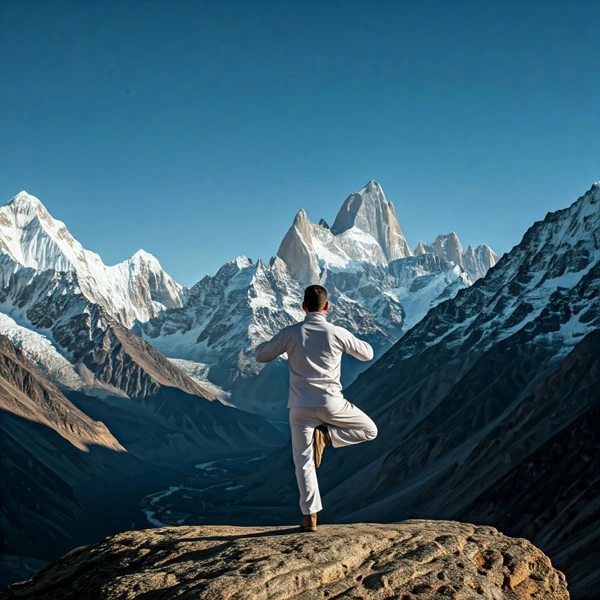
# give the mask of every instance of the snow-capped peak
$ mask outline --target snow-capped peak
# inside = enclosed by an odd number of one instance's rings
[[[160,263],[156,257],[150,253],[142,249],[140,249],[132,255],[131,259],[129,259],[129,262],[141,263],[160,269],[161,267]]]
[[[38,198],[22,191],[0,208],[0,253],[8,256],[10,260],[3,263],[0,272],[0,280],[5,286],[14,273],[23,268],[30,268],[41,271],[75,272],[80,289],[88,299],[103,306],[112,316],[127,326],[131,326],[134,320],[144,321],[156,315],[161,308],[181,306],[183,287],[173,281],[162,269],[157,259],[143,250],[138,251],[128,260],[113,266],[106,266],[97,253],[87,250],[72,236],[63,222],[53,218]]]
[[[4,206],[0,208],[0,246],[21,266],[42,270],[53,269],[59,271],[74,271],[76,263],[80,260],[85,260],[85,251],[69,232],[63,222],[53,219],[40,200],[24,191],[14,197]],[[88,258],[93,261],[100,261],[99,255],[91,253]]]
[[[309,220],[306,212],[304,209],[300,209],[296,215],[293,222],[294,226],[298,226],[304,223],[308,223]]]
[[[376,180],[371,179],[360,191],[359,193],[373,193],[381,195],[385,201],[385,195],[383,190],[380,184]]]
[[[469,245],[465,252],[455,231],[448,234],[439,234],[431,245],[420,241],[414,251],[416,256],[428,253],[436,255],[441,259],[464,269],[472,282],[484,276],[490,268],[494,266],[498,260],[498,256],[487,245],[483,244],[476,246]]]
[[[248,257],[244,255],[241,255],[237,257],[232,261],[231,262],[236,265],[239,269],[243,269],[253,265],[253,261]]]
[[[38,208],[39,206],[43,206],[40,200],[36,197],[30,194],[27,191],[23,190],[8,201],[7,205],[18,207],[27,207]]]
[[[291,276],[303,284],[320,283],[327,277],[327,270],[336,270],[348,268],[351,264],[355,266],[359,263],[385,267],[391,261],[412,255],[398,223],[392,203],[387,200],[379,183],[372,179],[358,192],[350,195],[343,204],[331,228],[321,219],[318,224],[311,223],[304,209],[298,212],[291,227],[286,234],[276,254],[285,262]]]

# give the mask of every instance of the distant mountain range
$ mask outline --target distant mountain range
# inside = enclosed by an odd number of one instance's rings
[[[276,420],[284,420],[287,368],[283,359],[265,367],[253,361],[253,348],[282,327],[302,319],[301,302],[303,287],[317,281],[329,287],[333,308],[329,318],[371,341],[379,356],[435,305],[481,277],[498,259],[488,246],[469,247],[464,253],[455,233],[439,237],[431,244],[419,243],[414,253],[409,249],[392,206],[378,183],[371,181],[362,190],[347,197],[331,229],[322,221],[313,225],[301,209],[269,265],[241,257],[224,265],[215,276],[207,276],[189,290],[169,278],[155,258],[142,250],[125,262],[107,267],[96,253],[84,249],[62,222],[54,219],[38,199],[22,191],[0,210],[0,332],[8,336],[60,388],[100,396],[144,397],[155,392],[160,385],[171,385],[193,394],[231,404]],[[344,371],[348,383],[366,366],[350,359]],[[137,334],[160,352],[154,352],[129,332]]]
[[[421,319],[432,306],[456,294],[458,290],[470,285],[496,263],[497,257],[487,246],[470,247],[464,254],[455,234],[440,236],[430,247],[419,243],[417,256],[410,250],[398,223],[393,206],[386,198],[379,184],[371,180],[360,192],[351,195],[343,204],[331,229],[322,219],[318,224],[310,222],[304,210],[299,211],[269,265],[241,257],[223,266],[216,275],[206,277],[190,289],[183,307],[163,311],[156,317],[133,329],[171,359],[181,359],[179,365],[191,374],[198,372],[225,391],[233,404],[276,420],[286,420],[287,366],[283,358],[264,367],[253,360],[253,348],[283,327],[302,319],[301,301],[304,287],[314,283],[326,285],[331,299],[330,320],[349,329],[371,342],[378,357],[409,328]],[[349,382],[366,366],[350,358],[344,366],[345,382]]]

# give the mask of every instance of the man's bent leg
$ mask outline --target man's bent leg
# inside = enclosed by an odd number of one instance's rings
[[[342,401],[339,406],[319,408],[315,410],[316,415],[327,425],[332,444],[336,448],[351,445],[375,439],[378,433],[377,427],[370,417],[354,405],[346,401]]]
[[[291,432],[293,456],[297,481],[300,494],[300,507],[302,514],[307,515],[318,512],[322,509],[321,499],[319,490],[313,453],[313,438],[315,428],[322,423],[316,416],[313,409],[301,408],[290,408],[289,416]]]

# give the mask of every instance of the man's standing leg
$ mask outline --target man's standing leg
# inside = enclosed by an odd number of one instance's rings
[[[304,408],[290,408],[289,418],[290,422],[293,456],[297,481],[300,494],[300,508],[303,515],[317,514],[322,508],[321,499],[319,490],[314,459],[313,440],[315,428],[322,423],[316,415],[314,409]]]

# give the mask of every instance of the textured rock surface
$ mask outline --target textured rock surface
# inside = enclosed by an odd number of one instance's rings
[[[497,264],[499,257],[494,253],[490,247],[484,244],[474,247],[470,244],[463,255],[464,267],[471,278],[474,281],[485,276],[489,269]]]
[[[463,249],[457,236],[453,231],[449,234],[445,235],[438,235],[432,246],[436,254],[442,258],[457,265],[464,266]]]
[[[0,594],[2,600],[15,598],[116,599],[201,598],[205,600],[315,599],[330,598],[394,598],[426,600],[436,598],[538,599],[553,600],[570,598],[564,576],[553,568],[549,559],[528,541],[506,537],[493,528],[447,521],[408,521],[398,524],[366,524],[321,526],[316,534],[299,534],[297,528],[182,527],[126,532],[106,539],[94,546],[75,550],[29,580],[9,587]]]

